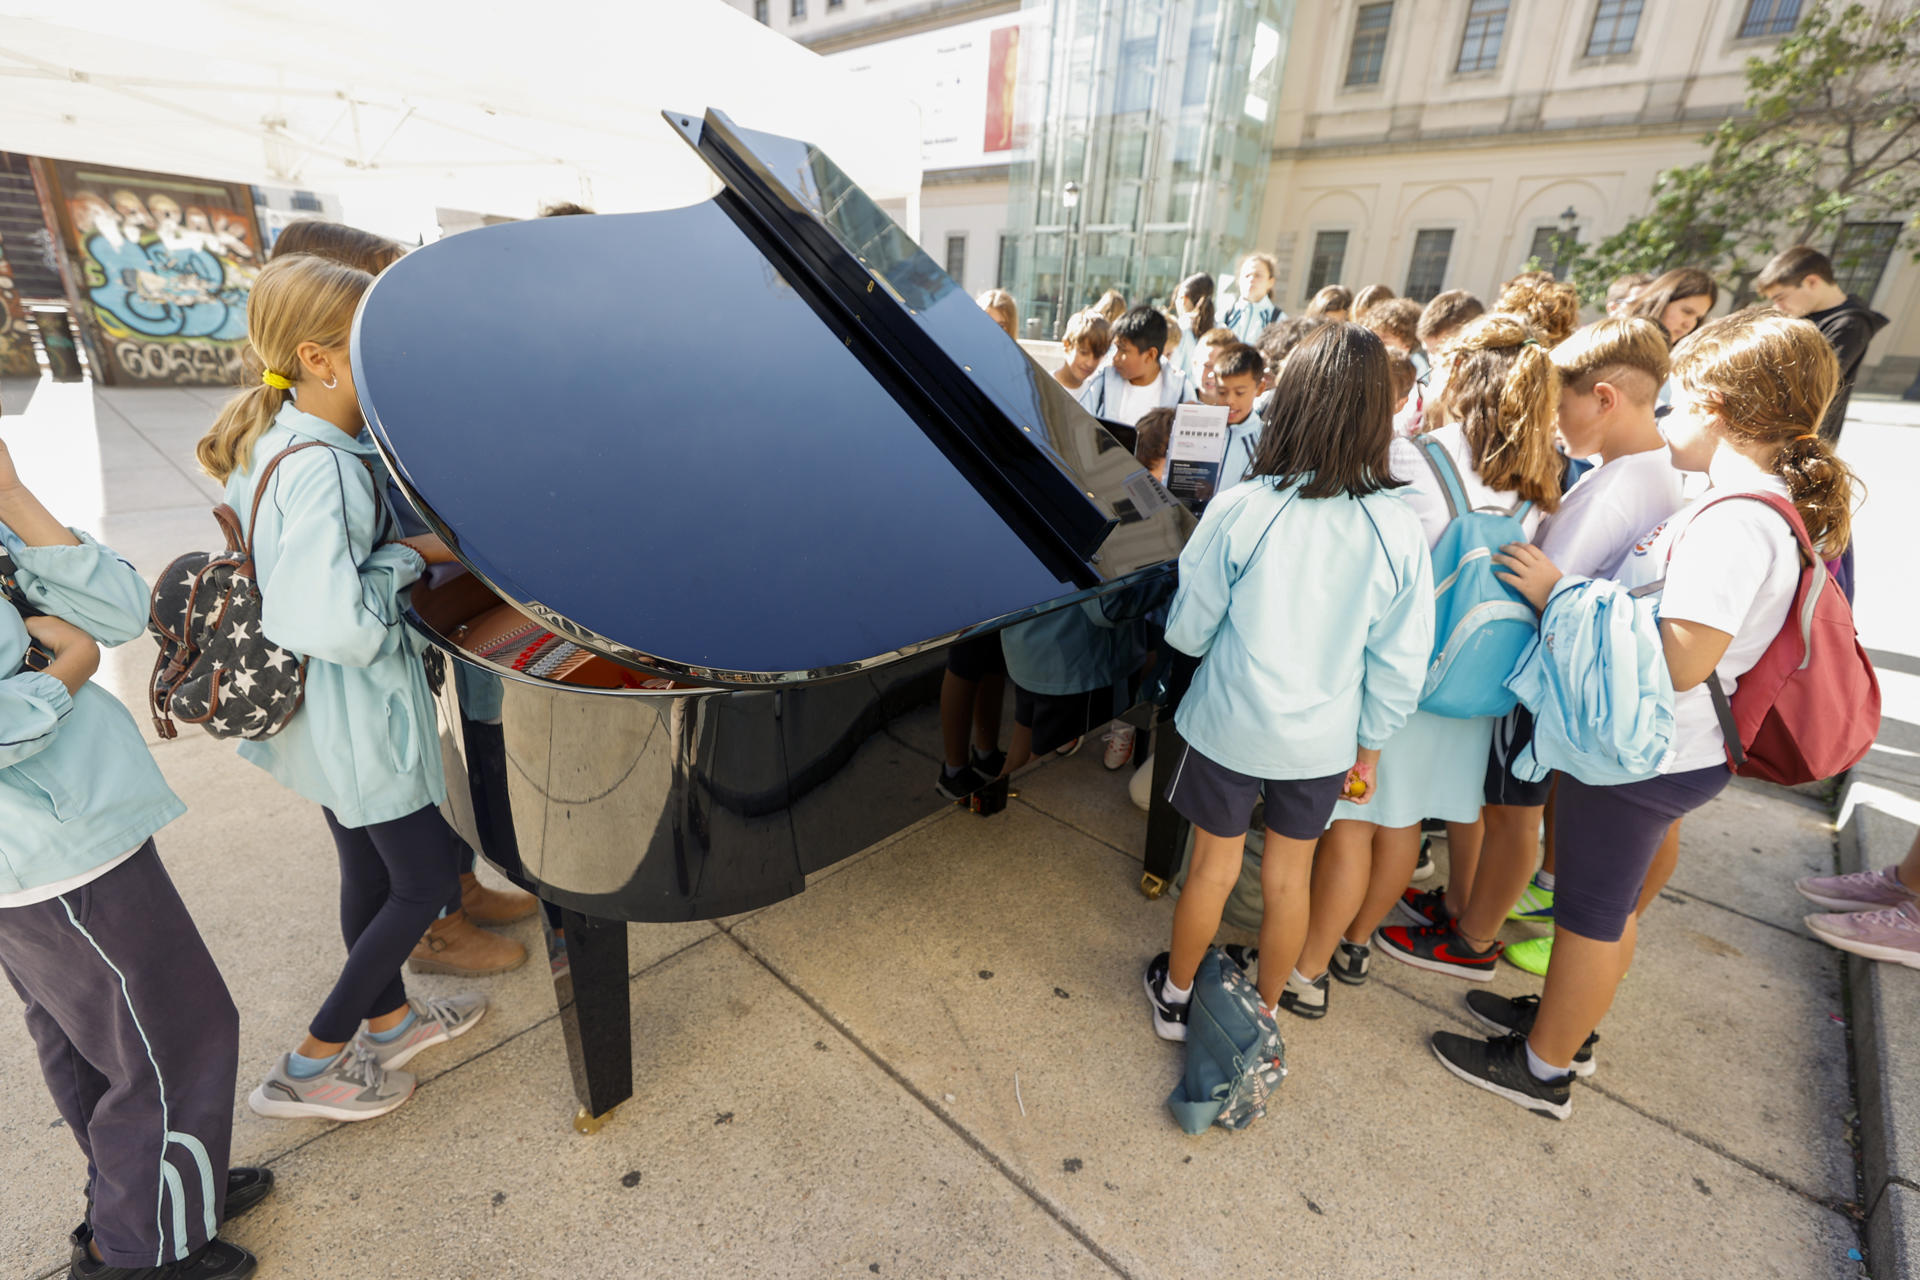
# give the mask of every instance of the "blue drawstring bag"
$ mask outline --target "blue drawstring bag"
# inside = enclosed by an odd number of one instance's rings
[[[1214,1125],[1237,1131],[1265,1115],[1265,1102],[1285,1077],[1284,1048],[1274,1018],[1262,1005],[1257,991],[1241,969],[1214,946],[1203,958],[1194,978],[1186,1039],[1187,1055],[1183,1077],[1166,1102],[1177,1123],[1188,1135],[1198,1135]]]

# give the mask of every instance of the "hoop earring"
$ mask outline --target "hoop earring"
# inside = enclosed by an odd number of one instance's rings
[[[322,384],[325,389],[334,389],[337,385],[337,374],[334,378]]]

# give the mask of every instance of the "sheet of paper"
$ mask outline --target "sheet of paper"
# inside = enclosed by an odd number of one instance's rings
[[[1191,509],[1199,510],[1219,488],[1227,439],[1228,409],[1224,406],[1181,404],[1176,410],[1168,447],[1166,488]]]

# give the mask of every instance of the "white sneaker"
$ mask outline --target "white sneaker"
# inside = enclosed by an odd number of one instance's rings
[[[425,1048],[448,1042],[472,1029],[487,1011],[488,1003],[484,996],[469,993],[428,999],[413,996],[408,1002],[415,1020],[408,1030],[391,1042],[378,1041],[371,1033],[363,1034],[359,1041],[375,1058],[383,1068],[391,1071],[403,1066]]]
[[[1137,731],[1133,725],[1116,720],[1110,726],[1104,738],[1105,748],[1103,759],[1104,767],[1110,771],[1118,770],[1131,760]]]
[[[314,1077],[295,1077],[289,1072],[290,1055],[282,1055],[264,1082],[249,1095],[248,1105],[256,1114],[272,1118],[316,1118],[355,1122],[384,1115],[406,1102],[415,1088],[415,1077],[404,1071],[386,1071],[362,1043],[357,1042],[347,1045],[330,1066]]]
[[[1134,806],[1143,811],[1149,811],[1151,807],[1153,768],[1153,757],[1150,753],[1140,767],[1135,772],[1129,784],[1129,797]]]

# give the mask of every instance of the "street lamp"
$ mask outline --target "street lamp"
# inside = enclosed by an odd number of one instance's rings
[[[1060,297],[1056,310],[1056,338],[1062,337],[1072,292],[1072,267],[1074,240],[1075,211],[1080,201],[1081,189],[1075,181],[1069,180],[1061,190],[1061,201],[1066,214],[1066,236],[1062,267]]]
[[[1556,279],[1566,279],[1575,249],[1579,215],[1575,207],[1570,204],[1559,216],[1562,232],[1555,242],[1553,273]]]

